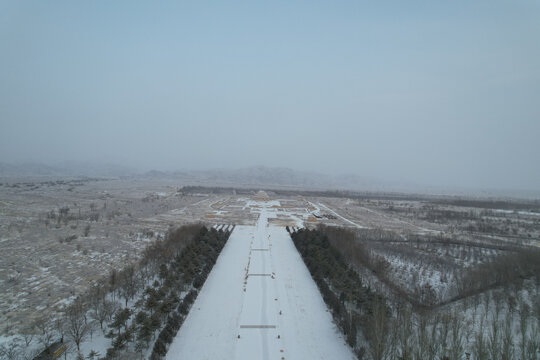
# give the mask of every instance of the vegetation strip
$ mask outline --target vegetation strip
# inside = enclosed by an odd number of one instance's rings
[[[67,344],[63,347],[68,353],[77,354],[77,359],[82,358],[82,346],[85,342],[94,343],[93,338],[102,337],[108,338],[111,345],[106,351],[102,349],[90,351],[89,359],[130,359],[143,357],[155,360],[160,359],[166,354],[169,345],[175,337],[206,279],[230,235],[229,231],[208,229],[202,225],[188,225],[170,231],[164,239],[159,239],[145,249],[142,259],[119,272],[113,269],[108,277],[96,283],[89,292],[77,298],[67,307],[63,318],[37,325],[40,340],[45,348],[45,352],[50,352],[55,344]]]
[[[464,273],[456,280],[462,299],[453,303],[432,303],[433,297],[422,291],[418,293],[392,292],[386,291],[400,289],[395,279],[391,279],[387,268],[392,260],[388,253],[376,253],[382,249],[375,247],[366,247],[371,243],[368,235],[377,235],[377,232],[354,231],[333,227],[320,227],[316,230],[302,230],[290,234],[334,316],[336,323],[346,336],[359,359],[388,360],[443,360],[538,359],[540,354],[540,255],[536,249],[522,247],[520,251],[496,254],[487,262],[464,268]],[[359,282],[348,283],[346,276],[349,272],[362,273],[369,283],[377,285],[375,278],[385,285],[394,283],[395,287],[374,287],[387,296],[386,301],[376,300],[365,318],[365,322],[355,323],[355,302],[349,302],[346,293],[341,295],[339,285],[348,290],[358,288]],[[403,249],[388,247],[386,251],[404,251]],[[362,330],[353,337],[356,328]],[[359,342],[353,346],[355,337]],[[341,310],[338,314],[336,308]]]
[[[345,336],[347,342],[360,359],[366,350],[358,344],[358,330],[362,330],[368,341],[373,343],[373,350],[377,351],[377,335],[373,330],[380,314],[389,312],[384,298],[374,293],[368,288],[364,286],[357,272],[346,263],[343,257],[330,243],[327,236],[321,232],[316,230],[303,229],[290,233],[294,243],[318,287],[325,302],[332,312],[334,320]]]

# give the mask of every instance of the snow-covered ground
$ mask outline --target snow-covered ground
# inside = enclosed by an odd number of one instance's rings
[[[274,203],[257,202],[251,204],[253,210],[261,212],[256,226],[237,226],[233,232],[202,289],[187,318],[169,349],[167,359],[337,359],[354,359],[354,356],[335,326],[318,290],[285,228],[268,224],[268,219],[276,217],[279,210],[271,207]]]
[[[367,227],[358,224],[346,218],[339,214],[335,211],[331,209],[327,206],[321,203],[319,203],[319,206],[324,207],[324,208],[335,216],[356,227],[357,228],[363,229]],[[314,204],[310,202],[311,205],[317,208],[317,212],[320,213],[320,207],[319,207]]]

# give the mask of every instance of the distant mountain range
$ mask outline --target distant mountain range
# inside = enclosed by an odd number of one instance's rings
[[[40,163],[26,163],[14,164],[0,163],[0,177],[8,178],[25,177],[60,177],[69,176],[78,177],[82,176],[91,177],[108,177],[129,176],[134,175],[138,172],[131,168],[109,164],[100,164],[81,162],[66,162],[53,165],[49,165]]]
[[[378,192],[393,192],[435,194],[472,195],[484,197],[505,196],[528,198],[540,196],[539,192],[489,189],[475,189],[451,188],[436,186],[423,186],[413,183],[385,180],[352,174],[340,175],[331,175],[314,172],[299,171],[288,168],[257,166],[238,169],[227,169],[164,171],[153,170],[144,172],[130,167],[108,164],[103,164],[76,162],[65,162],[60,164],[48,165],[40,163],[32,163],[14,164],[0,163],[0,179],[11,179],[31,177],[49,178],[62,177],[84,177],[158,179],[178,182],[179,185],[195,185],[229,187],[268,187],[314,190],[344,190]]]
[[[187,180],[197,181],[227,185],[250,186],[255,186],[259,185],[283,187],[315,189],[338,189],[361,190],[381,190],[388,189],[391,184],[389,184],[377,179],[355,175],[343,175],[335,176],[313,172],[299,171],[288,168],[279,168],[259,166],[237,169],[217,169],[201,171],[192,171],[171,173]]]
[[[49,165],[38,163],[30,163],[14,164],[0,163],[0,178],[37,177],[62,177],[66,176],[75,177],[79,176],[94,177],[127,177],[151,179],[165,179],[176,180],[193,184],[202,183],[207,185],[226,186],[269,186],[316,189],[386,190],[391,185],[376,179],[354,175],[346,175],[334,176],[313,172],[299,171],[287,168],[278,168],[259,166],[237,169],[190,170],[182,171],[163,171],[153,170],[145,172],[141,172],[129,167],[105,164],[66,162],[61,164]]]

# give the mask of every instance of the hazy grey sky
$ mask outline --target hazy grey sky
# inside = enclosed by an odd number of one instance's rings
[[[161,169],[240,167],[255,165],[279,166],[330,173],[350,173],[438,185],[540,189],[540,2],[536,0],[396,1],[192,1],[188,2],[30,1],[0,1],[0,162],[87,160]]]

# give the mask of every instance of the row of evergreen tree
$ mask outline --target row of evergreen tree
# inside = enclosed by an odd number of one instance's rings
[[[331,311],[335,322],[343,332],[346,338],[347,342],[360,358],[365,350],[357,346],[358,342],[358,329],[369,339],[372,329],[371,325],[375,322],[378,314],[389,310],[384,299],[363,285],[358,273],[348,265],[344,258],[331,244],[327,236],[319,230],[302,229],[290,234],[294,243],[318,287],[325,302]]]
[[[136,312],[128,307],[118,310],[114,317],[110,327],[116,331],[111,330],[108,335],[112,339],[112,347],[108,349],[105,359],[122,359],[134,352],[141,352],[151,346],[156,332],[160,330],[159,334],[154,342],[150,359],[156,360],[162,358],[166,355],[168,347],[176,335],[219,255],[229,237],[230,233],[201,227],[199,232],[188,242],[182,241],[180,246],[165,247],[174,243],[175,234],[171,233],[163,244],[158,244],[147,251],[146,257],[151,267],[157,267],[157,276],[152,285],[145,288],[142,295],[135,303]],[[134,348],[128,344],[134,343]]]
[[[433,308],[419,307],[406,296],[389,297],[387,302],[363,287],[357,273],[351,266],[363,266],[371,270],[380,280],[382,272],[362,243],[376,237],[376,233],[363,234],[366,238],[359,240],[356,234],[339,228],[321,227],[316,230],[300,230],[290,235],[310,271],[335,319],[359,359],[384,360],[462,360],[469,359],[480,360],[501,359],[540,360],[540,299],[538,263],[534,249],[500,256],[494,261],[476,267],[472,273],[483,276],[472,276],[470,288],[482,290],[482,285],[492,290],[475,293],[454,303]],[[508,286],[508,279],[513,279],[512,286]],[[391,300],[393,312],[388,311]],[[498,285],[494,290],[490,284]],[[501,279],[493,283],[491,279]]]

